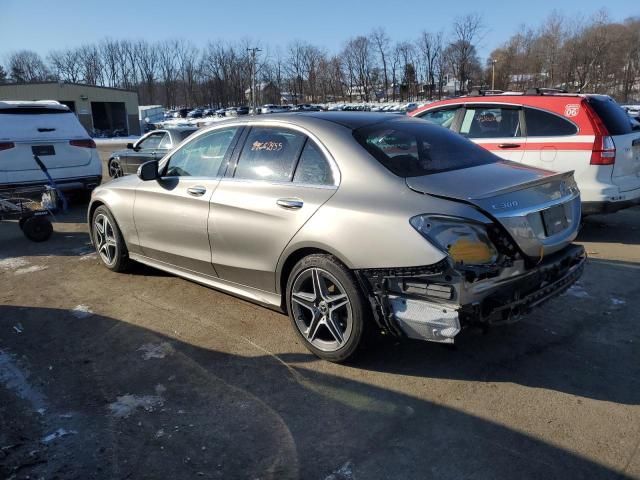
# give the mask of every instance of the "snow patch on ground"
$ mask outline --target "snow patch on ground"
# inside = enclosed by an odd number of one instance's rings
[[[577,298],[589,298],[590,296],[589,294],[581,284],[577,283],[576,283],[570,287],[567,291],[566,294],[573,296]]]
[[[46,404],[45,397],[30,384],[27,379],[28,375],[20,370],[10,355],[0,349],[0,383],[7,389],[12,391],[21,398],[31,403],[35,411],[45,410]]]
[[[25,258],[21,257],[17,257],[13,258],[6,258],[0,259],[0,271],[7,271],[19,269],[27,266],[29,263]]]
[[[67,430],[63,428],[60,428],[55,431],[44,437],[41,440],[42,443],[48,443],[59,438],[70,435],[77,434],[77,431],[73,430]]]
[[[355,480],[355,477],[353,473],[353,466],[351,461],[348,461],[341,467],[325,478],[325,480]]]
[[[118,418],[126,418],[138,409],[143,409],[148,412],[152,412],[157,408],[163,406],[164,402],[164,398],[160,395],[166,391],[166,389],[163,385],[156,385],[156,395],[134,395],[128,394],[117,397],[115,402],[111,403],[108,407],[112,415]]]
[[[32,273],[44,270],[45,270],[49,267],[42,265],[33,265],[31,266],[17,269],[14,273],[16,275],[20,275]]]
[[[154,358],[165,358],[166,355],[173,353],[173,347],[167,342],[161,342],[163,343],[156,344],[148,343],[141,346],[138,350],[143,352],[143,359],[148,360]]]
[[[87,318],[88,317],[92,315],[93,315],[93,311],[91,310],[89,306],[81,304],[73,308],[71,312],[73,316],[79,319]]]
[[[612,305],[618,306],[619,305],[625,305],[626,303],[626,301],[625,300],[613,297],[610,298]]]
[[[87,253],[80,256],[77,258],[81,261],[92,260],[96,260],[97,258],[97,254],[94,252],[90,253]]]
[[[136,141],[141,137],[133,135],[129,135],[131,136],[121,137],[97,138],[93,139],[97,145],[106,145],[116,143],[127,143]]]

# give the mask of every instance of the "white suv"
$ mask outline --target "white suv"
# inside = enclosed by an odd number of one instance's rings
[[[60,189],[68,191],[90,191],[100,184],[102,177],[102,165],[94,143],[74,113],[66,106],[54,101],[0,101],[0,186],[11,186],[37,185],[49,183],[46,176],[34,160],[34,154],[38,156]]]

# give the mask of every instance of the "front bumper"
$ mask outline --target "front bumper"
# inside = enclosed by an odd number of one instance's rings
[[[447,259],[431,266],[408,269],[378,269],[360,270],[356,272],[362,286],[368,293],[377,323],[383,331],[399,336],[444,343],[453,343],[453,339],[463,328],[473,325],[485,326],[515,321],[534,308],[566,291],[583,273],[586,257],[583,246],[571,245],[544,259],[539,264],[516,275],[506,271],[490,278],[472,280],[463,272],[458,272]]]

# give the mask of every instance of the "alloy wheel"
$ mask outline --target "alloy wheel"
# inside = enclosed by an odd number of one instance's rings
[[[96,248],[103,261],[110,266],[116,261],[118,249],[114,229],[110,221],[106,215],[99,213],[94,220],[94,239],[96,246]]]
[[[113,178],[117,178],[123,176],[122,166],[120,164],[119,160],[115,159],[112,159],[109,163],[109,175]]]
[[[320,350],[330,352],[338,350],[344,346],[350,338],[353,327],[352,311],[351,304],[344,287],[332,274],[320,268],[308,268],[300,273],[294,282],[292,288],[290,306],[298,329],[309,343]]]

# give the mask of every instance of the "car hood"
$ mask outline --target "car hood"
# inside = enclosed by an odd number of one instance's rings
[[[494,163],[406,179],[407,187],[417,192],[473,205],[490,218],[501,224],[517,244],[525,255],[535,259],[559,251],[575,239],[579,226],[581,214],[579,192],[573,179],[573,172],[556,173],[506,161],[500,161]]]

